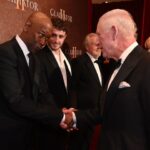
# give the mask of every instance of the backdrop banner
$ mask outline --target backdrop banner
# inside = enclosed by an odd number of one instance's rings
[[[72,57],[76,57],[76,55],[81,53],[81,51],[83,48],[83,40],[85,36],[88,32],[88,1],[86,0],[80,0],[82,1],[76,0],[46,0],[0,0],[1,1],[0,8],[0,19],[1,17],[0,26],[0,43],[2,43],[12,38],[15,34],[20,34],[25,21],[30,14],[35,11],[41,11],[47,14],[51,17],[58,17],[65,21],[68,28],[68,35],[64,48],[68,50],[67,52],[70,53]]]

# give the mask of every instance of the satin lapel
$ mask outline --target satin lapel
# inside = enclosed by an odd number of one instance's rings
[[[46,56],[48,60],[48,62],[49,60],[51,64],[56,68],[58,68],[59,67],[56,60],[53,55],[51,51],[48,47],[45,47],[46,55]]]
[[[114,98],[117,93],[119,84],[121,83],[119,82],[125,81],[125,80],[128,76],[138,64],[141,59],[143,56],[143,49],[139,48],[139,46],[137,47],[131,52],[123,64],[121,68],[116,76],[112,82],[107,92],[105,100],[105,104],[106,106],[104,107],[107,107],[107,112],[109,109],[109,107],[111,107],[115,99]]]
[[[46,46],[44,50],[47,52],[45,53],[47,58],[51,65],[52,64],[51,68],[52,67],[55,68],[57,71],[57,75],[60,80],[61,77],[62,84],[63,84],[65,89],[66,89],[65,86],[62,74],[59,66],[58,65],[58,64],[50,49],[47,47]]]
[[[34,101],[36,102],[38,98],[39,89],[40,85],[40,74],[41,76],[40,62],[39,63],[38,58],[35,56],[34,55],[35,63],[35,68],[33,80],[32,82],[33,82],[32,94],[33,94]]]
[[[18,70],[22,85],[23,83],[24,85],[25,80],[27,80],[28,79],[29,81],[29,69],[25,58],[23,53],[15,38],[12,39],[13,47],[13,48],[16,54],[18,61],[17,65],[18,63]]]
[[[34,56],[35,60],[35,68],[34,77],[34,81],[38,86],[39,84],[40,80],[39,76],[40,78],[40,73],[41,69],[40,71],[40,65],[37,57]]]
[[[92,75],[96,82],[97,83],[100,85],[100,82],[96,71],[88,55],[86,53],[85,56],[85,66],[86,66],[88,71],[91,72]]]

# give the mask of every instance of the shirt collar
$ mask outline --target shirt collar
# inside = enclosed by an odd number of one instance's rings
[[[27,56],[29,53],[29,51],[26,45],[23,41],[19,36],[20,35],[16,35],[16,40],[18,43],[24,55]]]
[[[70,65],[66,57],[61,49],[59,50],[60,52],[60,56],[63,63],[65,61],[69,70],[70,74],[72,74],[71,66]],[[57,58],[56,52],[52,50],[51,50],[50,46],[49,48],[53,54],[55,58]],[[56,59],[56,60],[57,60],[58,59]]]
[[[121,59],[121,64],[124,62],[127,57],[134,49],[138,44],[139,43],[135,42],[129,46],[121,55],[119,59]]]
[[[96,59],[90,54],[91,53],[86,52],[86,53],[90,58],[93,63],[98,59]]]

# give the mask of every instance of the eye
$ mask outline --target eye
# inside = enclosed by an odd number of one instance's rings
[[[38,36],[40,39],[45,38],[43,39],[48,40],[49,38],[49,36],[46,36],[44,33],[40,33],[39,31]]]
[[[38,33],[39,38],[41,38],[45,37],[45,34],[41,33]]]
[[[58,36],[55,34],[50,34],[52,35],[49,37],[53,38]]]
[[[59,35],[60,40],[61,39],[65,37],[64,35]]]

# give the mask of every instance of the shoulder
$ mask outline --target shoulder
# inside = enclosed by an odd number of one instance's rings
[[[6,57],[4,58],[9,57],[9,59],[12,59],[16,57],[17,55],[18,49],[20,49],[20,48],[16,40],[15,39],[15,38],[12,39],[11,40],[4,43],[0,45],[0,57]]]
[[[0,45],[0,50],[3,51],[8,51],[12,49],[15,45],[16,44],[17,44],[16,40],[15,39],[11,39],[11,40],[5,42],[1,44]]]
[[[86,54],[82,54],[84,55],[79,56],[76,58],[72,59],[72,68],[74,69],[81,70],[81,71],[85,69],[83,68],[87,68],[86,67],[89,62],[89,59],[87,55]]]
[[[89,59],[88,55],[87,54],[83,54],[81,55],[76,58],[72,59],[72,62],[79,63],[84,63],[88,61]]]

